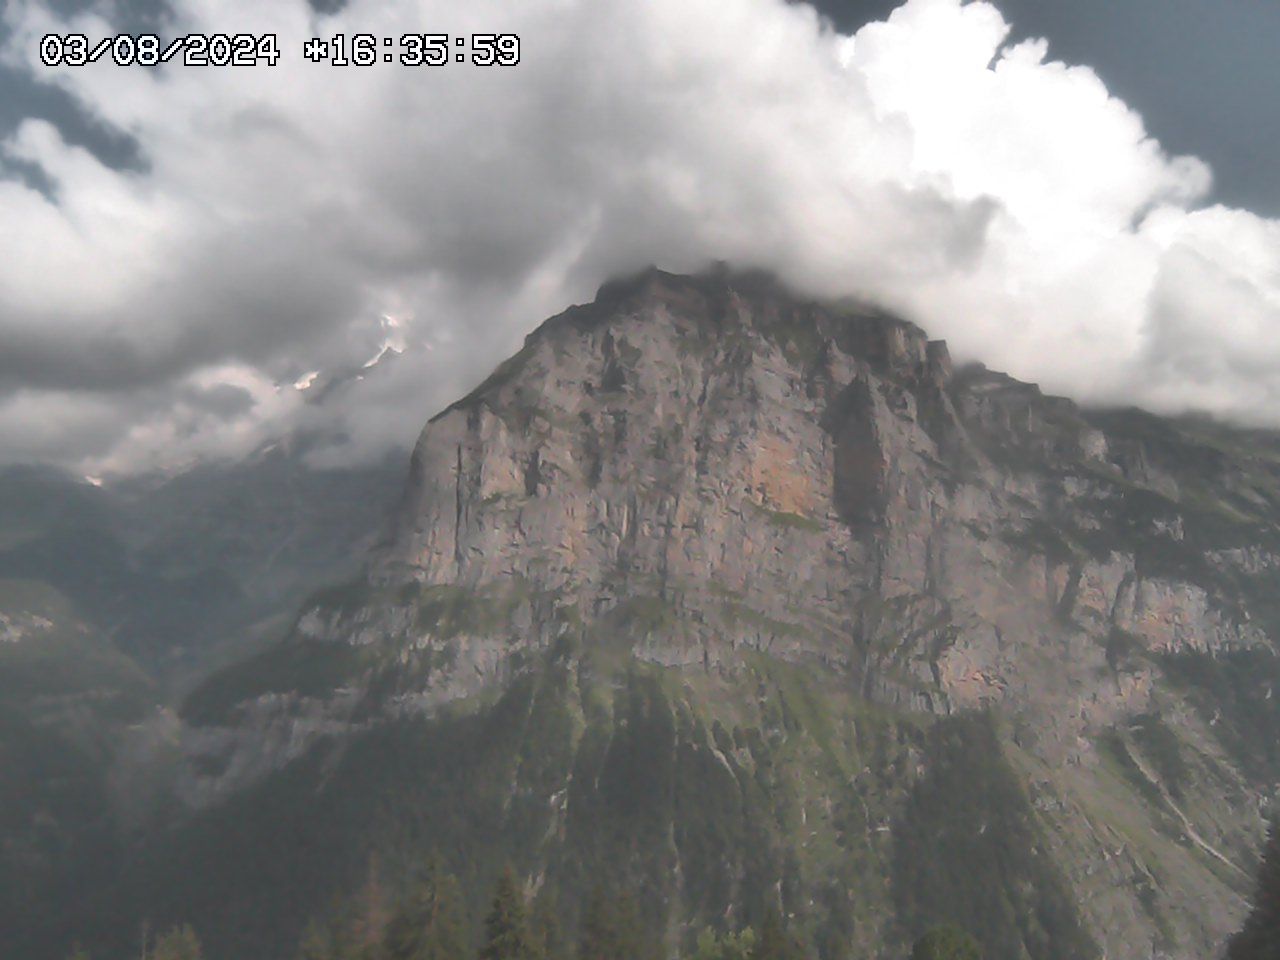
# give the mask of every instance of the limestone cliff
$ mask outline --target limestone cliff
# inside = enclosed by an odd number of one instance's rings
[[[714,274],[691,278],[650,271],[548,321],[476,391],[431,419],[417,444],[403,501],[363,580],[310,603],[282,650],[207,684],[187,705],[188,801],[206,806],[306,754],[314,744],[499,695],[549,656],[568,662],[614,650],[614,675],[635,663],[689,689],[754,689],[765,661],[820,685],[822,710],[846,701],[911,730],[950,729],[973,713],[991,717],[991,748],[1028,804],[1026,855],[1045,861],[1078,913],[1079,941],[1055,946],[1022,926],[997,956],[1208,957],[1238,925],[1280,758],[1270,736],[1280,574],[1280,438],[1196,421],[1167,421],[1134,411],[1090,412],[980,366],[953,370],[946,347],[913,325],[861,306],[809,303],[762,276]],[[865,815],[866,849],[885,852],[932,807],[922,790],[946,781],[946,738],[902,733],[893,767],[846,771],[865,808],[875,793],[884,811]],[[910,912],[928,913],[896,879],[898,894],[870,893],[876,934],[853,940],[892,953]],[[727,766],[757,769],[760,759],[740,743],[705,747]],[[835,871],[843,854],[834,849],[800,877]],[[555,807],[568,784],[551,784],[542,802]],[[1014,827],[985,821],[964,826],[973,833]],[[890,853],[867,869],[889,871]],[[760,682],[761,698],[783,694]]]

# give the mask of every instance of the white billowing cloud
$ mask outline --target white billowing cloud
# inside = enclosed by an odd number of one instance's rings
[[[336,439],[320,460],[334,463],[410,440],[427,417],[485,373],[541,318],[587,297],[609,276],[651,265],[694,270],[715,259],[769,268],[808,293],[878,298],[951,342],[953,351],[1086,401],[1142,403],[1164,411],[1192,406],[1253,422],[1280,422],[1280,223],[1205,204],[1212,183],[1202,162],[1167,156],[1090,69],[1052,62],[1042,41],[1006,46],[1008,27],[992,4],[909,0],[888,19],[845,38],[823,24],[810,7],[776,0],[499,0],[479,5],[430,0],[354,0],[333,16],[313,13],[304,0],[248,5],[221,0],[173,4],[165,34],[276,32],[283,54],[277,67],[47,68],[35,62],[38,38],[48,32],[111,36],[115,24],[97,15],[64,21],[33,0],[8,5],[6,59],[67,90],[91,115],[137,140],[144,171],[112,171],[33,120],[2,145],[6,156],[40,168],[53,187],[48,197],[14,179],[0,185],[0,459],[55,458],[94,472],[174,464],[195,456],[232,455],[287,429],[325,426]],[[523,55],[519,67],[309,64],[301,55],[305,38],[340,33],[396,38],[406,30],[518,33]],[[405,355],[366,367],[387,346]]]

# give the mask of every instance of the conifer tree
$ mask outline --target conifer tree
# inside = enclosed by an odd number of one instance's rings
[[[536,899],[530,923],[532,934],[541,960],[568,960],[558,915],[556,899],[553,894],[545,891]]]
[[[803,960],[805,955],[801,943],[788,932],[780,911],[775,907],[770,907],[763,921],[759,937],[752,954],[752,960]]]
[[[379,858],[375,854],[370,857],[366,879],[358,894],[350,904],[345,932],[346,938],[351,941],[350,946],[338,954],[340,960],[347,960],[348,955],[354,960],[381,960],[383,935],[389,920],[389,913]]]
[[[298,960],[336,960],[333,935],[330,929],[325,925],[313,920],[308,925],[304,932],[297,953]]]
[[[633,897],[628,892],[610,897],[601,886],[597,886],[590,895],[583,913],[579,931],[578,960],[642,960],[651,953],[647,947],[638,907]]]
[[[709,926],[701,932],[697,939],[693,960],[753,960],[757,943],[754,931],[748,927],[736,933],[727,933],[719,936]]]
[[[324,960],[361,960],[362,945],[358,938],[357,925],[353,917],[352,907],[348,903],[332,922],[329,940],[329,956]]]
[[[422,876],[399,905],[388,923],[384,943],[386,960],[459,960],[465,953],[466,936],[461,907],[461,897],[456,879],[445,871],[438,860],[432,859],[427,865]]]
[[[530,932],[525,901],[512,868],[508,866],[499,877],[491,907],[484,924],[485,941],[479,953],[480,960],[539,960],[535,942]]]
[[[1269,830],[1258,875],[1252,908],[1243,930],[1231,940],[1228,951],[1228,960],[1277,960],[1280,956],[1280,824],[1273,822]]]
[[[613,914],[611,901],[606,897],[602,887],[596,886],[589,896],[583,911],[579,929],[577,959],[582,960],[611,960],[615,958],[624,959],[616,943],[617,935],[615,918]]]
[[[202,960],[202,949],[194,930],[188,925],[174,927],[157,938],[150,960]]]

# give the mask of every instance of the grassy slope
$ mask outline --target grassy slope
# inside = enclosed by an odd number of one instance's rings
[[[498,698],[462,705],[443,716],[387,726],[342,747],[323,743],[301,761],[189,825],[131,865],[122,900],[103,900],[103,934],[133,931],[143,902],[156,923],[187,918],[197,925],[214,959],[283,956],[303,923],[376,872],[391,891],[431,850],[441,853],[461,876],[469,902],[483,902],[498,870],[507,859],[557,897],[571,930],[577,903],[598,881],[639,891],[647,925],[671,944],[688,940],[700,925],[751,922],[779,898],[825,957],[858,957],[897,944],[968,906],[978,909],[992,958],[1041,958],[1090,956],[1051,867],[1035,856],[1035,823],[988,727],[945,722],[931,734],[918,718],[889,713],[854,700],[838,680],[759,655],[736,674],[660,668],[627,660],[594,643],[588,656],[566,647],[528,671]],[[1000,892],[1007,909],[956,894],[969,880]],[[1015,826],[976,841],[967,838],[979,816]],[[1033,930],[1020,917],[1028,911],[1038,918]],[[942,876],[933,886],[910,878]],[[975,780],[961,773],[977,763]]]

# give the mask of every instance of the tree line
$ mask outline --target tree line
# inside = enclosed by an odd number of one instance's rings
[[[664,960],[666,955],[659,936],[645,925],[634,896],[597,887],[585,902],[574,943],[564,938],[552,900],[539,897],[531,904],[511,867],[500,874],[483,923],[481,944],[474,954],[467,950],[467,930],[458,883],[434,865],[381,924],[367,909],[348,919],[310,927],[304,938],[296,960],[458,960],[474,955],[477,960]],[[682,960],[809,960],[811,954],[777,908],[768,909],[758,929],[748,926],[722,933],[705,927]],[[932,929],[914,945],[912,960],[982,960],[976,941],[965,932],[949,927]]]
[[[1243,928],[1229,943],[1227,954],[1228,960],[1276,960],[1280,955],[1280,821],[1272,820],[1258,871],[1252,909]]]
[[[303,935],[293,960],[667,960],[660,937],[645,925],[635,899],[628,892],[611,893],[598,886],[585,901],[574,941],[563,935],[553,901],[546,897],[529,900],[512,867],[501,872],[483,920],[479,949],[473,949],[460,884],[436,862],[430,862],[405,894],[387,909],[377,880],[368,883],[364,892],[338,908],[327,919],[310,923]],[[770,908],[759,925],[721,932],[705,927],[680,960],[811,960],[811,953],[777,908]],[[951,927],[938,927],[916,941],[910,960],[982,960],[978,944],[969,934]],[[200,942],[190,925],[180,925],[163,932],[151,943],[144,928],[140,960],[205,960]],[[92,960],[87,952],[78,947],[68,960]]]

